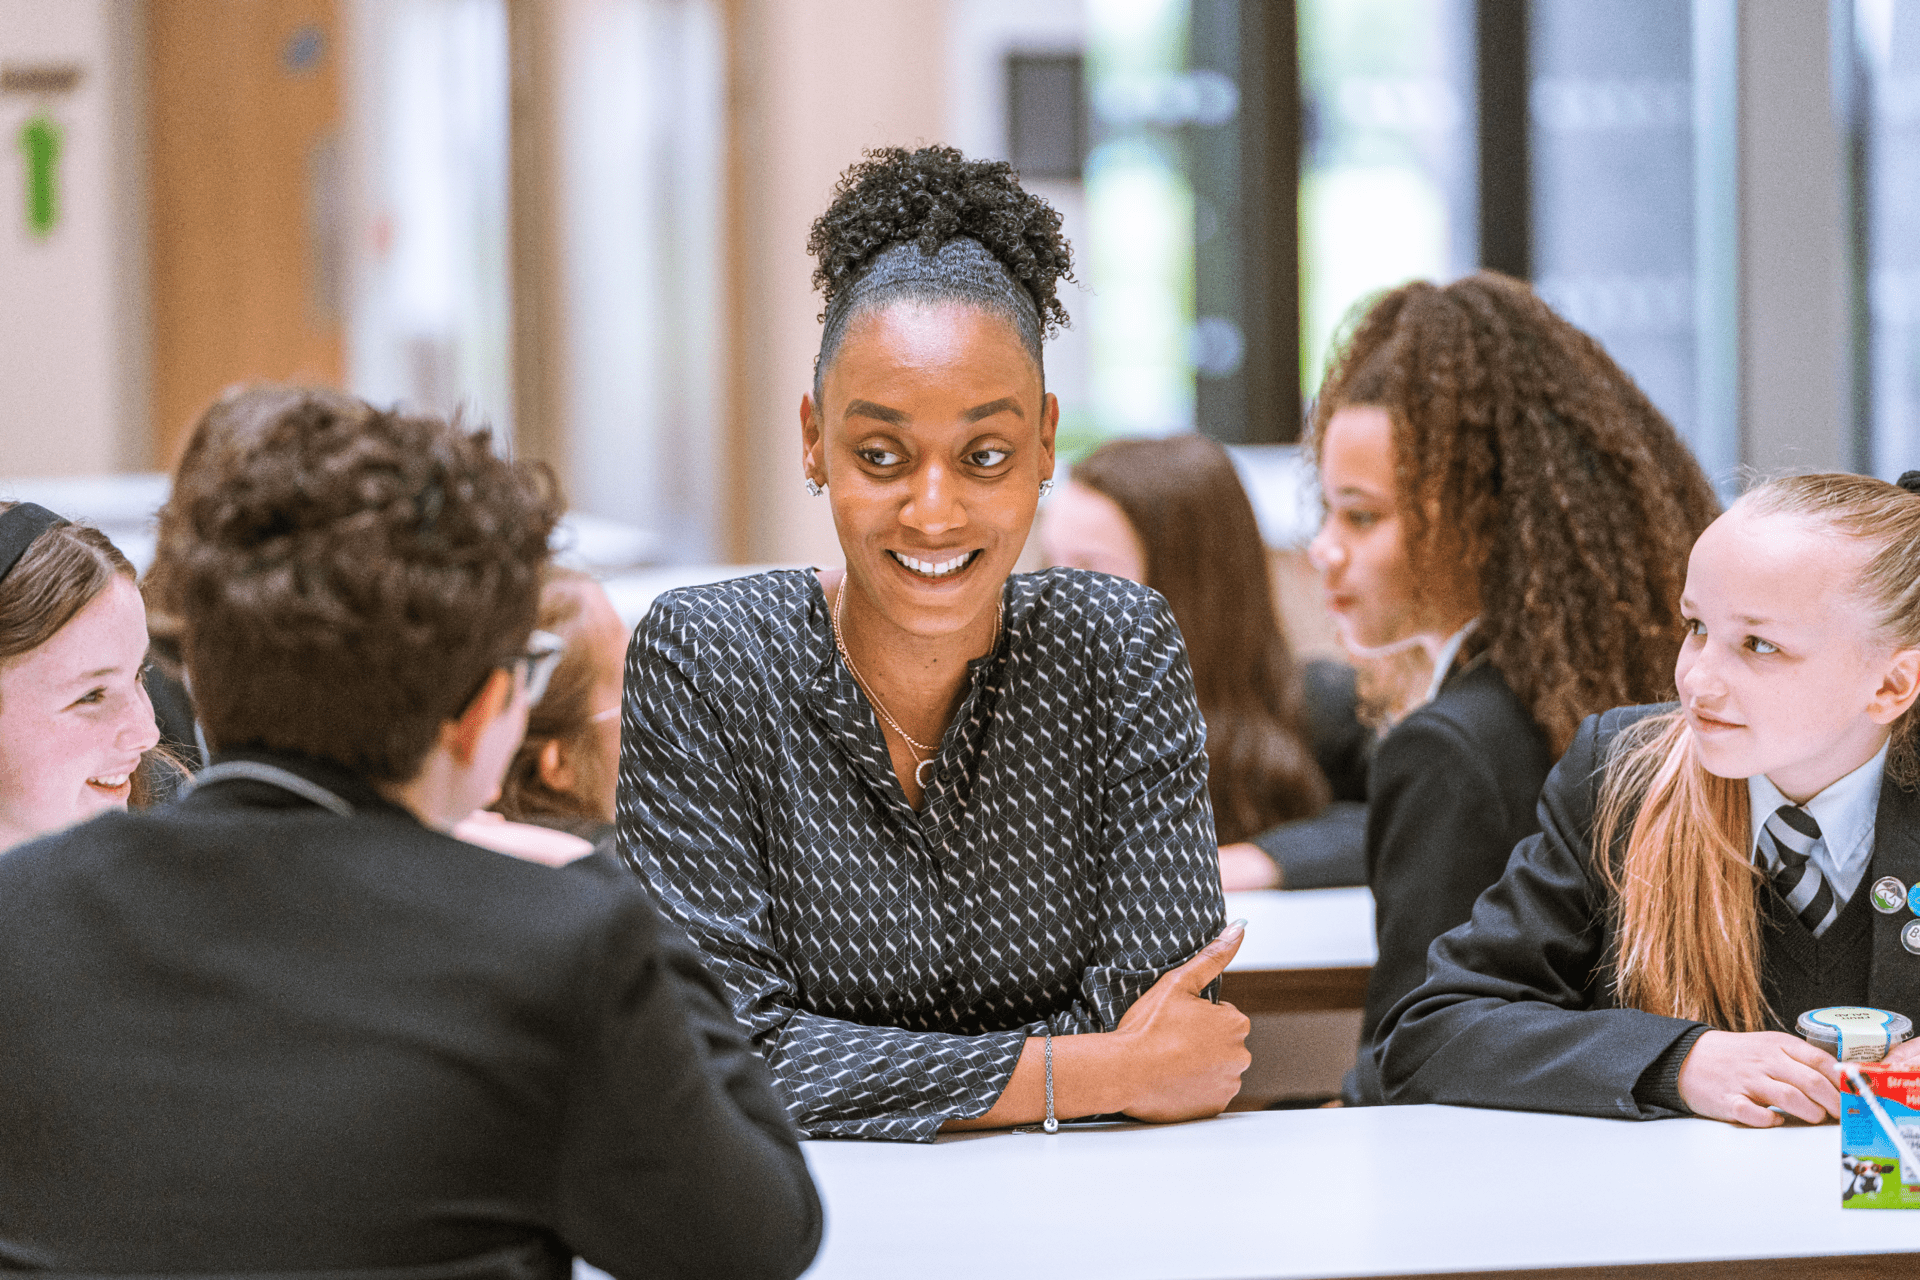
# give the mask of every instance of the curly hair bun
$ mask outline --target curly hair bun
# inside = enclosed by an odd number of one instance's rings
[[[1004,161],[970,160],[952,146],[927,146],[911,152],[899,147],[873,149],[843,174],[829,208],[813,223],[807,247],[818,263],[812,279],[825,300],[824,320],[854,301],[850,294],[875,260],[895,246],[914,245],[925,259],[949,259],[942,248],[957,239],[977,242],[1027,294],[1037,311],[1043,336],[1050,336],[1070,320],[1056,292],[1059,280],[1073,280],[1071,248],[1061,233],[1061,215],[1044,200],[1023,190],[1012,167]]]

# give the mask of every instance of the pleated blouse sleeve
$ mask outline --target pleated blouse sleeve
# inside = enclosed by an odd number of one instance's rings
[[[1079,1031],[1110,1031],[1120,1017],[1163,973],[1188,959],[1223,929],[1225,920],[1213,819],[1208,796],[1204,730],[1184,643],[1165,600],[1153,593],[1151,611],[1113,639],[1099,666],[1112,682],[1109,737],[1105,753],[1103,848],[1106,870],[1098,945],[1082,982],[1084,1004],[1074,1009]]]

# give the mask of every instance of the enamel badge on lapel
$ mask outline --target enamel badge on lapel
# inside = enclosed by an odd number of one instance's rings
[[[1870,900],[1875,909],[1883,913],[1892,914],[1898,912],[1902,906],[1908,904],[1908,891],[1899,880],[1889,876],[1882,878],[1874,883],[1870,892]]]
[[[1900,939],[1903,947],[1912,954],[1920,955],[1920,919],[1910,922],[1901,929]]]

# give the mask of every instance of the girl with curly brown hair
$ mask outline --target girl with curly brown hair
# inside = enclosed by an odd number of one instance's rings
[[[1468,924],[1439,940],[1427,982],[1395,1012],[1382,1063],[1391,1099],[1649,1118],[1691,1114],[1760,1127],[1838,1117],[1840,1070],[1834,1054],[1790,1034],[1804,1012],[1863,1005],[1920,1020],[1920,802],[1914,707],[1920,676],[1920,472],[1909,472],[1898,486],[1852,474],[1805,475],[1772,481],[1748,493],[1702,535],[1692,551],[1681,601],[1686,629],[1674,673],[1679,705],[1625,707],[1585,720],[1541,798],[1544,831],[1523,842]],[[1862,1054],[1909,1067],[1920,1060],[1920,1045],[1862,1020],[1848,1030]]]
[[[1165,601],[1137,583],[1066,569],[1012,574],[1053,471],[1058,402],[1045,388],[1042,339],[1065,318],[1055,287],[1071,266],[1057,211],[1021,188],[1009,166],[934,147],[874,152],[848,172],[811,238],[827,305],[812,390],[799,399],[801,480],[831,502],[845,571],[782,571],[668,593],[656,600],[629,653],[617,822],[621,850],[710,960],[808,1135],[929,1140],[943,1128],[990,1127],[1120,1111],[1146,1120],[1217,1113],[1238,1090],[1248,1020],[1203,994],[1237,949],[1240,931],[1225,925],[1201,727],[1184,647]]]
[[[1346,645],[1363,654],[1418,648],[1431,659],[1431,685],[1380,742],[1370,774],[1367,863],[1376,903],[1378,959],[1370,979],[1359,1061],[1346,1090],[1349,1101],[1379,1102],[1377,1034],[1389,1010],[1424,979],[1429,944],[1467,919],[1477,896],[1498,878],[1515,844],[1538,829],[1534,806],[1547,774],[1585,716],[1614,706],[1655,701],[1667,693],[1681,632],[1678,603],[1688,548],[1719,509],[1713,490],[1675,431],[1597,343],[1558,316],[1520,282],[1484,272],[1443,287],[1413,282],[1371,305],[1332,364],[1314,411],[1309,442],[1319,466],[1327,516],[1310,550]]]

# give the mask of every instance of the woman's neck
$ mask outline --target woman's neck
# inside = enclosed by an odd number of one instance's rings
[[[905,732],[922,742],[936,745],[960,700],[970,662],[990,652],[997,636],[998,610],[991,610],[953,633],[931,636],[915,634],[897,626],[870,607],[857,587],[849,593],[846,574],[822,574],[821,579],[840,639],[870,695],[877,697]]]

